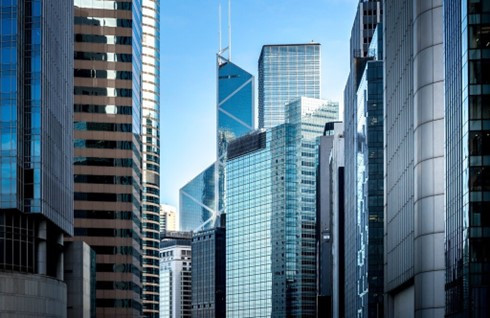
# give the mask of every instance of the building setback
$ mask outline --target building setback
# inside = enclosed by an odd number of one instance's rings
[[[446,268],[446,290],[445,311],[446,317],[486,317],[490,315],[490,282],[489,278],[490,260],[488,255],[490,219],[488,215],[490,208],[489,186],[490,173],[490,127],[489,88],[490,78],[489,65],[488,35],[485,30],[489,29],[489,22],[484,18],[490,14],[487,1],[474,1],[468,2],[445,0],[443,4],[444,8],[445,79],[446,159],[446,240],[445,244]]]
[[[162,238],[160,246],[160,295],[159,314],[161,318],[191,318],[192,310],[191,265],[192,254],[191,251],[191,242],[192,234],[189,232],[167,232]]]
[[[137,0],[120,2],[75,0],[75,30],[74,134],[75,226],[73,239],[86,241],[96,253],[97,282],[96,315],[107,317],[130,317],[142,315],[142,282],[141,191],[142,165],[141,148],[141,59],[142,53],[141,2]]]
[[[444,69],[442,1],[425,2],[415,1],[385,0],[384,5],[384,21],[383,25],[385,66],[384,103],[384,126],[385,188],[384,192],[385,212],[385,314],[390,317],[444,317],[444,277],[445,273],[444,256],[444,158],[444,124]]]
[[[320,44],[312,42],[304,44],[294,44],[264,45],[261,52],[258,63],[259,75],[258,94],[259,128],[270,128],[282,124],[286,122],[286,105],[302,96],[319,99],[321,95],[321,59]]]
[[[2,27],[0,31],[1,88],[0,101],[0,306],[0,317],[24,316],[29,317],[67,317],[67,287],[63,276],[64,238],[73,234],[73,214],[72,141],[73,61],[72,57],[73,35],[72,23],[73,19],[72,1],[45,0],[41,1],[2,1],[0,5]]]
[[[143,261],[142,284],[143,290],[142,297],[144,317],[158,317],[159,303],[159,268],[160,212],[160,139],[159,131],[160,123],[159,109],[160,105],[159,91],[160,87],[160,64],[159,59],[160,49],[160,25],[159,21],[160,13],[160,1],[154,0],[140,0],[142,5],[141,18],[142,53],[141,76],[141,107],[142,171],[142,219]]]

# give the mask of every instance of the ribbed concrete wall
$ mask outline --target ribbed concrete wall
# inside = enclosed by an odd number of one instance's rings
[[[31,317],[34,318],[63,318],[67,316],[67,290],[64,282],[44,276],[31,274],[19,274],[8,272],[2,272],[0,275],[0,317],[5,318]]]

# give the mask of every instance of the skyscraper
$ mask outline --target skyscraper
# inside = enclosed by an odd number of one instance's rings
[[[141,202],[142,155],[141,128],[141,59],[142,53],[141,2],[137,0],[122,2],[75,0],[75,52],[74,125],[75,235],[74,239],[86,241],[96,253],[97,287],[96,316],[113,317],[130,317],[142,315],[141,296],[142,292],[141,275],[142,271]],[[145,171],[145,179],[151,174]]]
[[[250,315],[257,317],[290,317],[313,316],[316,309],[316,252],[315,233],[316,211],[316,172],[318,137],[322,134],[325,122],[338,119],[338,104],[320,100],[303,97],[289,104],[287,116],[288,123],[266,130],[259,130],[235,141],[228,148],[227,178],[226,267],[227,313],[233,316]]]
[[[225,227],[216,227],[212,229],[199,231],[193,235],[192,240],[192,317],[197,318],[213,318],[226,317],[226,293],[225,268],[226,264],[225,245]]]
[[[302,96],[314,98],[320,98],[321,86],[321,66],[320,43],[313,43],[301,44],[267,45],[263,46],[258,63],[259,71],[258,97],[259,123],[259,128],[270,128],[282,124],[286,122],[286,105],[291,102]]]
[[[192,296],[191,283],[192,260],[191,247],[191,233],[187,232],[167,232],[161,241],[160,258],[160,287],[159,316],[162,318],[191,318],[191,300]]]
[[[53,317],[66,317],[67,287],[63,278],[64,237],[73,234],[73,217],[72,140],[73,62],[72,57],[73,35],[72,23],[73,19],[72,3],[68,1],[38,0],[34,1],[4,1],[0,3],[1,18],[0,43],[1,77],[0,100],[0,285],[0,316],[12,317],[18,315],[37,317],[49,315]]]
[[[217,161],[183,187],[180,191],[180,229],[186,231],[196,230],[201,228],[206,229],[212,228],[218,220],[218,216],[224,212],[224,191],[226,156],[226,151],[228,143],[235,138],[239,137],[253,130],[254,126],[254,80],[253,76],[220,54],[217,54]]]
[[[489,23],[485,18],[490,12],[487,1],[474,1],[468,2],[444,0],[445,87],[446,163],[446,241],[445,245],[446,267],[446,290],[445,311],[446,317],[485,317],[490,315],[490,292],[488,247],[490,243],[490,235],[488,231],[490,220],[488,213],[490,206],[488,194],[490,190],[489,158],[490,132],[489,82],[488,35]]]
[[[347,273],[350,282],[355,282],[355,290],[347,290],[349,295],[355,292],[355,301],[351,298],[352,302],[345,304],[359,316],[366,317],[383,317],[383,311],[383,171],[383,94],[382,27],[379,23],[372,36],[368,51],[370,56],[363,58],[362,62],[363,68],[358,70],[360,75],[356,91],[354,107],[349,110],[350,120],[346,129],[345,138],[354,144],[346,146],[352,151],[346,152],[345,164],[353,174],[349,174],[350,179],[346,179],[346,188],[355,193],[355,197],[349,198],[349,209],[346,218],[349,225],[355,227],[346,227],[345,232],[355,241],[344,241],[349,247],[349,261],[351,266],[355,265],[355,272],[352,267]],[[350,307],[355,304],[355,308]]]
[[[358,104],[358,91],[367,61],[375,58],[369,48],[376,27],[382,18],[382,3],[378,0],[359,1],[356,14],[352,28],[350,42],[350,71],[344,92],[345,158],[345,242],[344,250],[345,254],[345,317],[351,317],[356,316],[363,306],[359,290],[366,290],[360,284],[359,266],[358,261],[360,230],[358,222],[358,206],[362,199],[358,197],[358,191],[357,182],[358,178],[356,161],[358,154],[357,138],[358,132],[358,116],[357,112]],[[360,99],[359,103],[364,102]]]
[[[141,116],[142,152],[142,219],[143,265],[142,282],[143,292],[142,296],[143,308],[143,314],[147,317],[158,317],[159,305],[159,254],[160,232],[160,155],[159,116],[160,98],[159,94],[160,82],[160,64],[159,60],[160,48],[160,26],[159,22],[160,10],[160,1],[154,0],[140,0],[142,5],[141,16],[141,34],[142,38],[141,91],[141,106],[142,112]]]
[[[385,307],[387,316],[406,317],[444,317],[444,277],[445,273],[444,254],[444,142],[444,92],[444,66],[442,1],[431,2],[386,0],[384,4],[384,21],[383,25],[385,66],[384,77],[384,138],[385,176],[384,180],[385,224]]]

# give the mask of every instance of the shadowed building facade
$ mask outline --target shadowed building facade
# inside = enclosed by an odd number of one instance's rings
[[[142,231],[141,182],[142,178],[141,105],[142,54],[141,5],[140,0],[126,1],[99,1],[75,0],[75,38],[74,129],[75,231],[74,240],[84,240],[96,253],[96,315],[107,317],[130,317],[142,315]]]
[[[490,259],[489,255],[490,233],[490,182],[490,72],[489,29],[490,1],[466,1],[444,0],[444,10],[445,82],[446,153],[446,250],[445,317],[486,317],[490,315]]]
[[[1,1],[0,6],[1,16],[0,43],[0,141],[0,300],[0,317],[67,317],[67,287],[63,276],[64,238],[73,234],[73,184],[72,155],[73,51],[73,5],[71,1],[34,0],[30,1]]]

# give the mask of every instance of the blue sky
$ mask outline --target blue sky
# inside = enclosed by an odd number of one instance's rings
[[[163,0],[161,4],[161,93],[161,202],[178,206],[178,192],[181,187],[214,161],[215,155],[216,98],[215,55],[218,49],[218,0]],[[317,42],[322,43],[322,98],[340,101],[348,72],[350,32],[358,0],[232,0],[232,61],[257,77],[257,62],[262,45],[267,44]],[[227,0],[223,0],[223,34],[226,39],[226,8]]]

